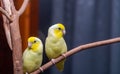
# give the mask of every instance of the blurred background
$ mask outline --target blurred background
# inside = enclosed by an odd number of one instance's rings
[[[20,22],[20,26],[23,43],[23,52],[26,47],[27,42],[26,42],[28,37],[31,36],[39,36],[44,42],[46,35],[47,37],[47,31],[50,26],[56,23],[62,23],[65,25],[67,33],[66,33],[65,37],[64,37],[66,41],[68,46],[68,50],[80,45],[96,41],[108,39],[118,37],[120,36],[120,0],[31,0],[31,1],[27,8],[25,12],[21,17]],[[43,73],[41,74],[120,74],[120,58],[119,60],[120,52],[120,43],[116,43],[118,44],[114,44],[93,48],[80,52],[66,59],[65,68],[63,72],[59,72],[54,66],[48,69]],[[1,46],[0,53],[0,73],[5,74],[12,74],[12,59],[11,52],[9,49],[8,44],[6,44],[6,41],[3,28],[1,24],[0,27],[0,48]],[[16,7],[19,8],[22,3],[22,0],[14,0],[15,2]],[[48,61],[45,55],[44,58],[43,64],[44,64]]]

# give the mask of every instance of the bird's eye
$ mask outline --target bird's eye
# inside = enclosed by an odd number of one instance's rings
[[[37,41],[34,41],[35,44]]]
[[[61,30],[61,28],[58,28],[58,30]]]

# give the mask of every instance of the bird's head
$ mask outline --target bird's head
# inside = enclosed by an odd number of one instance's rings
[[[38,49],[43,47],[42,43],[40,39],[36,37],[29,37],[28,40],[28,48],[34,51],[38,50]]]
[[[49,29],[49,34],[57,38],[59,38],[63,37],[63,34],[64,36],[66,32],[65,29],[64,25],[60,23],[59,23],[52,25]]]

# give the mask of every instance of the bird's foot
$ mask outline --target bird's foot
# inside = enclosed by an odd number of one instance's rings
[[[63,54],[61,54],[65,59],[66,57],[66,56],[63,52]]]
[[[55,59],[51,59],[51,61],[54,65],[55,63]]]
[[[42,73],[44,71],[42,67],[39,68]]]

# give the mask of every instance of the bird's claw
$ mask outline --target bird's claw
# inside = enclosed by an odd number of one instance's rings
[[[39,68],[42,73],[44,71],[42,67]]]
[[[65,59],[66,57],[66,56],[63,52],[63,54],[61,54]]]
[[[51,59],[51,61],[54,65],[55,64],[55,60],[53,59]]]

